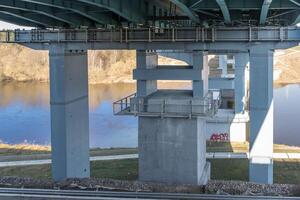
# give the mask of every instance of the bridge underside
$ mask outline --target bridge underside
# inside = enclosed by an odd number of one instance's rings
[[[12,23],[20,25],[44,28],[103,28],[126,27],[166,27],[201,26],[205,27],[220,26],[280,26],[295,25],[300,22],[300,0],[199,0],[104,0],[11,0],[2,0],[0,3],[0,19]]]
[[[207,54],[234,54],[237,68],[236,73],[236,114],[243,112],[244,80],[246,63],[250,62],[250,164],[249,171],[251,182],[272,183],[273,173],[273,79],[272,75],[274,50],[298,45],[300,41],[300,29],[295,27],[281,27],[300,23],[300,0],[294,0],[95,0],[1,0],[0,5],[0,19],[14,24],[44,28],[30,31],[8,31],[0,33],[0,42],[17,43],[37,49],[49,50],[50,60],[52,152],[52,172],[55,180],[77,177],[81,178],[90,176],[89,153],[89,140],[87,58],[87,50],[120,49],[137,49],[137,69],[134,74],[137,81],[137,97],[144,97],[156,92],[156,80],[193,80],[193,94],[189,98],[190,118],[158,117],[139,116],[140,176],[142,180],[197,184],[205,184],[209,176],[209,166],[205,158],[205,140],[204,133],[206,120],[203,116],[195,118],[192,114],[197,111],[203,115],[203,109],[195,109],[195,103],[207,98],[208,92]],[[192,55],[193,63],[192,68],[163,68],[157,64],[157,52],[162,50],[178,50]],[[174,102],[176,106],[169,106],[170,99],[158,99],[164,103],[163,110],[177,110],[179,101]],[[184,137],[188,128],[190,137]],[[187,109],[182,109],[185,115]],[[158,102],[156,98],[151,102]]]

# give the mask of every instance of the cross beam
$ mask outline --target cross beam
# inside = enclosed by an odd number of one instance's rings
[[[137,23],[141,23],[145,21],[145,16],[143,15],[138,7],[139,2],[136,0],[120,0],[122,1],[108,0],[105,1],[101,0],[76,0],[79,2],[84,3],[91,6],[95,6],[99,8],[104,8],[120,16],[129,21],[135,22]]]
[[[260,18],[260,25],[264,25],[266,22],[267,17],[270,6],[272,2],[272,0],[264,0],[261,11]]]
[[[40,5],[44,5],[47,6],[71,11],[82,16],[83,17],[88,19],[96,23],[104,25],[107,24],[117,24],[119,23],[114,20],[113,20],[111,16],[109,16],[106,14],[98,13],[94,12],[90,12],[87,7],[77,4],[73,1],[67,0],[62,1],[60,0],[20,0],[20,1],[32,3]]]
[[[191,20],[197,23],[200,23],[200,21],[198,17],[193,11],[189,9],[185,3],[180,0],[169,0],[173,3],[179,7]]]
[[[220,8],[222,12],[224,19],[224,20],[226,24],[230,24],[231,23],[231,19],[230,15],[229,10],[225,1],[226,0],[216,0],[216,1]]]

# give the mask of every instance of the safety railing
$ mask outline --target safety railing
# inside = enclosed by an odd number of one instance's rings
[[[115,115],[125,115],[146,116],[150,116],[157,117],[155,116],[166,117],[190,117],[201,116],[210,117],[214,116],[217,112],[221,104],[220,93],[216,93],[215,91],[210,91],[205,98],[200,99],[196,98],[188,100],[170,99],[161,99],[141,98],[137,97],[136,94],[131,95],[124,98],[113,103],[113,110]]]
[[[240,42],[271,41],[300,41],[300,28],[294,27],[226,27],[204,28],[199,27],[163,28],[154,28],[136,28],[104,29],[56,29],[52,30],[48,29],[0,31],[0,42],[13,42],[17,43],[36,42],[53,42],[51,43],[60,42],[117,42],[121,43],[138,42],[217,42],[236,41]]]
[[[131,99],[136,97],[136,93],[131,95],[130,95],[123,98],[113,103],[113,109],[114,115],[120,114],[121,113],[130,112],[130,103]]]

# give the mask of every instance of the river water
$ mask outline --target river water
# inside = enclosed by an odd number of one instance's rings
[[[46,145],[50,144],[50,129],[49,94],[49,88],[48,84],[36,83],[2,83],[0,86],[0,141],[12,144],[25,143],[23,142]],[[112,102],[135,92],[135,84],[110,84],[108,85],[100,84],[98,85],[90,85],[89,91],[90,95],[90,141],[91,147],[100,147],[104,148],[115,147],[137,147],[137,118],[129,116],[113,116]],[[299,121],[300,111],[299,101],[300,97],[300,85],[293,84],[280,88],[274,89],[274,103],[275,109],[274,116],[275,120],[274,123],[275,135],[274,139],[275,143],[294,145],[300,146],[300,140],[298,139],[300,134],[300,125]]]

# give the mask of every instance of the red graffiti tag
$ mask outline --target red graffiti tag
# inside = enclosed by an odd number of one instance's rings
[[[223,133],[219,134],[216,133],[212,134],[212,137],[211,135],[210,141],[217,142],[224,142],[229,141],[229,134],[227,133]]]

